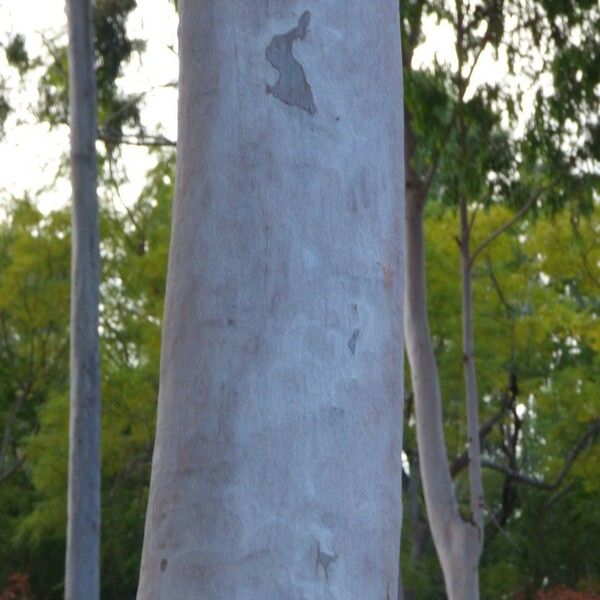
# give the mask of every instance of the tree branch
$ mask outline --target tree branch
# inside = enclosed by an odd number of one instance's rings
[[[509,317],[515,314],[516,310],[510,303],[507,299],[496,277],[489,255],[487,255],[486,260],[488,267],[490,276],[494,289],[495,289],[500,300],[507,310],[508,315]]]
[[[539,197],[539,194],[531,198],[527,203],[526,202],[512,218],[499,227],[493,232],[475,249],[470,258],[470,264],[473,265],[476,259],[491,243],[520,219],[533,205]]]
[[[483,467],[502,473],[511,479],[516,482],[525,484],[540,489],[551,491],[555,491],[561,486],[578,456],[586,447],[600,432],[600,419],[592,422],[584,434],[570,452],[561,470],[553,482],[547,482],[541,479],[524,475],[506,466],[497,464],[492,461],[485,459],[481,461]]]
[[[152,147],[176,147],[176,141],[171,140],[161,135],[153,136],[138,136],[128,135],[116,136],[104,131],[99,130],[98,133],[97,139],[107,144],[116,145],[126,145]]]
[[[472,267],[477,257],[498,237],[523,217],[524,214],[537,202],[548,186],[546,186],[539,190],[538,193],[533,196],[520,208],[514,216],[494,231],[475,249],[470,258],[470,266]]]
[[[585,273],[586,273],[592,282],[596,287],[600,288],[600,281],[594,274],[589,262],[587,255],[582,251],[581,254],[582,263],[584,268]]]
[[[537,478],[524,475],[504,465],[498,464],[486,459],[481,460],[482,467],[490,469],[501,473],[512,480],[521,483],[523,483],[535,488],[549,490],[555,489],[553,485]]]
[[[501,408],[487,421],[480,427],[479,432],[480,441],[483,441],[487,437],[494,427],[503,417],[510,403],[510,399],[506,396],[503,396],[503,400]],[[465,451],[454,459],[450,467],[451,476],[454,478],[468,465],[468,452]]]

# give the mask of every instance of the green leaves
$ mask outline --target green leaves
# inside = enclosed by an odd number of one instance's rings
[[[25,46],[25,39],[23,35],[17,33],[8,44],[5,49],[6,56],[8,64],[16,68],[22,77],[29,68],[31,67],[31,62]]]
[[[11,572],[28,568],[34,588],[53,598],[61,597],[65,532],[68,431],[68,324],[69,302],[70,220],[66,210],[42,215],[29,200],[19,200],[7,207],[8,220],[0,224],[0,436],[10,421],[9,460],[25,460],[21,469],[0,484],[0,524],[6,544],[0,546],[0,582]],[[102,453],[103,529],[102,536],[103,594],[110,598],[132,597],[135,593],[149,477],[158,387],[161,319],[170,230],[170,211],[174,177],[174,154],[156,153],[156,164],[148,173],[146,186],[137,201],[125,211],[114,207],[105,197],[101,227],[103,270],[100,325],[103,413]],[[50,546],[60,559],[55,563],[47,558]]]
[[[584,437],[590,425],[600,418],[600,331],[598,294],[600,278],[599,206],[585,218],[577,218],[567,209],[551,217],[528,218],[498,238],[478,261],[474,271],[474,296],[476,352],[483,424],[498,411],[509,386],[510,373],[515,373],[518,390],[516,406],[520,418],[517,466],[523,474],[553,484],[582,438],[586,440],[559,490],[542,492],[522,485],[505,487],[507,482],[502,474],[486,471],[485,477],[488,529],[481,573],[483,597],[494,599],[528,586],[537,589],[545,577],[574,586],[586,579],[586,572],[600,572],[600,564],[585,544],[595,548],[598,531],[587,512],[592,497],[597,494],[600,475],[598,459],[598,436]],[[465,440],[463,399],[458,250],[454,239],[458,217],[454,211],[430,205],[426,217],[429,314],[439,364],[444,400],[445,423],[450,460],[462,452]],[[505,465],[504,435],[514,435],[516,419],[508,412],[484,441],[484,456]],[[494,206],[477,214],[473,243],[478,243],[512,217],[508,207]],[[499,523],[504,504],[511,497],[507,523]],[[457,482],[457,489],[466,499],[467,489],[462,475]],[[550,502],[555,494],[560,500]]]
[[[94,43],[95,47],[98,102],[98,127],[110,153],[115,151],[124,129],[141,131],[139,107],[139,97],[125,97],[119,88],[118,79],[122,74],[122,68],[131,58],[134,53],[144,51],[144,41],[128,39],[125,21],[136,6],[135,0],[101,0],[94,3]],[[57,46],[52,40],[45,43],[52,60],[40,80],[37,116],[54,126],[68,123],[68,72],[65,46]]]

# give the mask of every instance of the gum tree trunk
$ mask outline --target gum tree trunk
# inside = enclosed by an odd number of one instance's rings
[[[401,61],[396,0],[242,1],[203,2],[180,0],[180,85],[177,181],[165,308],[158,419],[138,600],[393,599],[397,590],[401,500],[403,220],[403,155]]]
[[[97,133],[96,118],[96,93],[93,40],[92,5],[91,0],[67,0],[69,40],[69,96],[71,135],[72,218],[71,320],[70,331],[70,411],[68,509],[65,596],[66,600],[97,600],[99,596],[100,481],[100,395],[98,317],[100,265],[95,141]]]

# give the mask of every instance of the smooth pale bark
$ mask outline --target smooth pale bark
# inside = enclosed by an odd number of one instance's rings
[[[100,403],[98,315],[100,265],[95,141],[97,132],[96,121],[96,92],[93,41],[92,6],[90,0],[67,0],[69,43],[69,71],[71,143],[72,207],[72,244],[70,354],[70,412],[68,508],[65,596],[66,600],[94,600],[99,598],[100,478]]]
[[[405,335],[407,353],[410,365],[414,397],[419,460],[426,507],[432,534],[444,575],[447,594],[450,600],[475,600],[479,599],[478,580],[478,564],[481,551],[481,540],[479,531],[475,524],[464,520],[459,511],[449,468],[444,433],[441,394],[439,376],[427,315],[427,304],[423,212],[425,197],[418,174],[411,167],[410,138],[407,147],[406,240]]]
[[[177,180],[165,307],[157,429],[138,600],[393,599],[397,589],[401,502],[403,219],[403,163],[401,58],[396,0],[208,2],[180,1],[180,84]]]

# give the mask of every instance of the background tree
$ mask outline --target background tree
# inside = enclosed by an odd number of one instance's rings
[[[27,201],[15,202],[3,227],[1,280],[3,336],[0,356],[7,376],[2,378],[2,415],[11,415],[10,441],[4,437],[8,464],[17,467],[0,484],[0,527],[7,542],[1,549],[2,581],[11,573],[28,573],[37,597],[62,598],[66,518],[66,497],[68,425],[68,305],[69,283],[69,213],[64,210],[44,216]],[[102,574],[101,589],[103,597],[133,597],[136,590],[153,439],[155,404],[158,391],[158,361],[174,165],[172,155],[158,155],[156,167],[148,173],[148,183],[137,202],[124,214],[113,191],[102,192],[101,232],[103,263],[100,323],[102,363],[103,431],[102,460]],[[17,408],[12,404],[21,398],[22,386],[33,384]]]
[[[574,53],[568,35],[554,34],[555,20],[565,20],[578,29],[587,46],[596,47],[595,27],[580,26],[584,19],[598,23],[598,12],[589,7],[496,3],[443,3],[415,2],[404,13],[405,64],[407,83],[407,253],[409,257],[407,276],[407,347],[412,373],[421,468],[428,514],[450,597],[476,598],[476,571],[484,540],[484,504],[481,468],[479,406],[475,369],[472,286],[475,267],[492,243],[537,204],[555,209],[568,200],[582,209],[589,207],[599,177],[589,163],[595,159],[590,143],[569,143],[568,129],[563,120],[577,111],[560,112],[563,82],[556,82],[556,93],[538,93],[533,114],[523,136],[508,135],[503,122],[517,123],[524,114],[524,88],[540,74],[523,65],[528,53],[541,56],[545,69],[562,64],[567,56],[577,55],[580,65],[583,57]],[[461,255],[462,301],[462,362],[464,367],[468,448],[461,468],[468,467],[469,502],[466,516],[462,515],[451,481],[442,426],[441,395],[433,343],[423,303],[425,296],[425,248],[422,230],[425,203],[429,195],[457,208],[459,226],[456,238]],[[421,38],[423,23],[432,14],[451,29],[454,44],[453,61],[434,63],[431,69],[412,71],[412,59]],[[496,85],[476,83],[478,62],[488,49],[506,53],[513,84],[508,92]],[[598,98],[584,91],[597,85],[597,70],[588,68],[580,78],[579,94],[568,91],[571,108],[580,101],[577,127],[593,139],[595,130],[590,108],[598,106]],[[515,214],[474,244],[478,214],[487,207],[500,203],[516,207]],[[531,14],[536,18],[532,34]]]
[[[537,223],[526,223],[499,239],[490,250],[489,258],[474,273],[475,327],[479,333],[478,358],[481,379],[483,418],[484,483],[487,494],[486,547],[482,556],[481,582],[482,596],[491,599],[513,594],[519,589],[538,590],[544,585],[563,583],[573,588],[597,589],[598,566],[580,543],[597,529],[591,523],[595,513],[587,503],[595,492],[584,483],[597,461],[598,406],[596,352],[591,348],[599,327],[587,300],[580,302],[565,292],[565,281],[578,281],[578,288],[593,285],[578,265],[581,249],[586,255],[596,243],[595,212],[580,224],[581,234],[578,240],[573,234],[570,211],[561,212],[552,219],[540,218]],[[451,471],[459,498],[466,498],[464,475],[464,425],[461,421],[460,295],[455,276],[460,264],[453,233],[457,222],[452,210],[431,206],[426,226],[430,300],[429,313],[436,342],[436,353],[447,398],[445,425]],[[404,564],[406,587],[417,598],[440,598],[441,573],[437,570],[419,495],[417,517],[406,523]],[[509,209],[497,207],[479,216],[482,229],[493,230],[510,216]],[[516,396],[512,395],[507,374],[517,365],[518,373]],[[587,334],[576,343],[564,341],[583,329]],[[405,443],[409,449],[414,442],[413,433],[409,427]],[[563,360],[556,362],[557,348],[564,348]],[[408,422],[412,420],[409,403]]]
[[[65,599],[72,600],[82,598],[97,599],[100,595],[100,393],[100,378],[98,324],[100,269],[96,152],[95,145],[97,135],[95,66],[94,62],[92,4],[91,0],[67,0],[67,13],[69,40],[69,100],[71,143],[70,161],[72,186],[71,271],[69,450],[67,535],[65,589]]]

